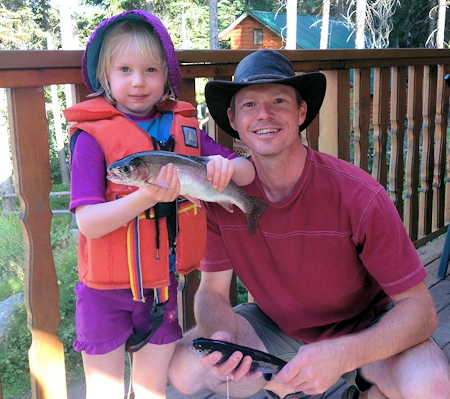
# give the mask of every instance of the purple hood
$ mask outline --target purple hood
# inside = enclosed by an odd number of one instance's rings
[[[130,20],[134,19],[141,20],[150,24],[161,42],[165,53],[166,62],[168,67],[168,75],[170,84],[174,94],[178,99],[179,88],[182,78],[178,60],[176,56],[172,40],[166,29],[160,20],[155,16],[143,10],[131,10],[114,16],[100,23],[91,35],[82,58],[82,74],[84,82],[89,91],[93,93],[100,89],[100,85],[97,79],[96,71],[100,49],[105,32],[115,23],[124,20]]]

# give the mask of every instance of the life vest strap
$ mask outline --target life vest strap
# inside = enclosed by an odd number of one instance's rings
[[[133,296],[133,300],[141,302],[145,302],[143,282],[142,279],[141,253],[139,233],[139,220],[146,219],[155,219],[155,213],[152,208],[136,217],[128,223],[127,230],[127,256],[131,290]],[[186,199],[183,200],[178,202],[178,214],[179,214],[193,210],[196,215],[199,207]],[[157,303],[162,303],[168,300],[168,286],[157,288],[156,287],[154,295]]]

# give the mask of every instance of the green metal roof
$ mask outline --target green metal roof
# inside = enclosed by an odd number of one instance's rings
[[[306,15],[297,15],[297,47],[304,49],[319,49],[320,41],[321,17]],[[349,28],[345,24],[345,19],[341,18],[330,17],[329,22],[329,33],[328,48],[333,49],[351,49],[355,48],[354,43],[354,36]],[[279,35],[285,37],[286,35],[286,14],[282,13],[255,11],[250,11],[246,14],[251,16],[272,30]]]

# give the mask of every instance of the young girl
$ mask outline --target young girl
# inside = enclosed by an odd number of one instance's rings
[[[75,212],[79,229],[79,282],[76,287],[76,338],[74,349],[82,352],[88,399],[107,398],[124,398],[124,354],[126,349],[133,353],[132,366],[132,384],[136,399],[165,397],[168,365],[175,347],[175,343],[182,335],[177,316],[177,288],[176,273],[187,273],[197,267],[204,251],[206,231],[205,211],[183,198],[178,198],[179,180],[172,164],[161,169],[157,180],[164,180],[169,188],[151,186],[139,188],[115,184],[106,180],[106,168],[111,162],[136,152],[161,149],[189,155],[212,156],[206,172],[214,187],[222,191],[232,178],[237,184],[246,185],[254,179],[254,168],[250,162],[216,143],[198,128],[194,106],[176,100],[181,80],[181,73],[171,39],[163,25],[155,16],[140,10],[134,10],[117,15],[101,23],[92,34],[83,57],[82,70],[85,83],[95,97],[65,110],[66,120],[77,123],[71,127],[72,173],[70,210]]]

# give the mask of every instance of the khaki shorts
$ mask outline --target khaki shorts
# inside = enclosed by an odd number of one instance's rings
[[[238,305],[234,308],[235,312],[243,317],[250,323],[270,354],[278,357],[286,361],[291,360],[298,351],[301,346],[305,345],[305,343],[297,340],[283,333],[279,328],[259,307],[256,303],[246,303]],[[373,385],[362,377],[359,369],[343,374],[342,378],[348,383],[355,386],[360,392],[365,392]],[[384,312],[371,322],[369,326],[376,324],[387,311],[393,307],[393,302],[389,303]]]

